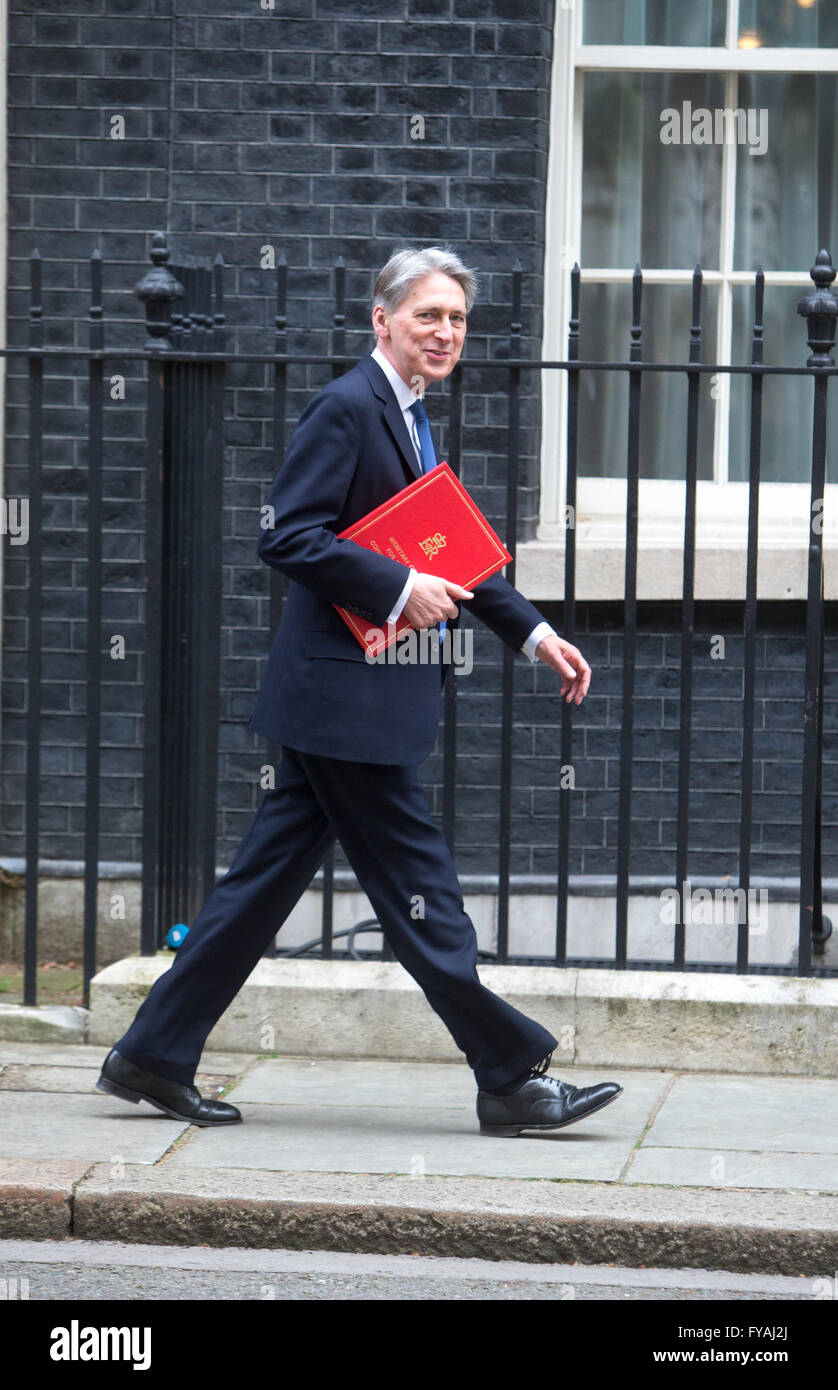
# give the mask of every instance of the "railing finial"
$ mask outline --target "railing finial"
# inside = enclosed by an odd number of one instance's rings
[[[147,346],[156,351],[164,351],[170,346],[171,314],[173,303],[184,295],[184,288],[169,269],[167,263],[170,257],[164,232],[155,232],[152,237],[151,258],[153,265],[135,287],[134,292],[145,306],[146,324],[149,340]]]
[[[836,320],[838,316],[838,297],[830,287],[836,275],[829,251],[821,249],[810,272],[815,288],[798,303],[797,312],[808,319],[808,344],[813,351],[807,361],[808,366],[831,366],[835,364],[831,352],[836,340]]]

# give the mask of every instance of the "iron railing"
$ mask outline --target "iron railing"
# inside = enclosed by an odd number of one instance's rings
[[[40,257],[32,254],[28,346],[4,348],[3,356],[27,363],[29,519],[25,857],[26,873],[24,1003],[36,1003],[40,813],[42,531],[45,365],[53,360],[86,362],[88,379],[87,680],[83,969],[85,1006],[96,965],[102,653],[101,625],[103,404],[106,363],[115,359],[147,364],[142,881],[141,952],[152,955],[173,923],[191,920],[215,880],[221,576],[221,527],[226,369],[235,362],[272,366],[273,471],[280,469],[286,442],[289,367],[325,364],[337,376],[357,359],[346,354],[345,268],[341,260],[334,269],[334,309],[329,353],[288,352],[288,270],[281,256],[277,265],[275,333],[271,352],[233,352],[226,346],[222,264],[170,264],[164,237],[158,232],[152,242],[152,267],[136,288],[145,308],[148,340],[134,348],[105,349],[102,316],[102,260],[92,254],[88,348],[44,345]],[[759,969],[804,976],[837,972],[814,962],[832,930],[822,911],[821,844],[824,653],[822,514],[826,473],[826,408],[838,307],[830,256],[821,250],[811,273],[815,289],[798,305],[807,322],[810,357],[799,367],[763,364],[764,275],[756,271],[750,364],[725,365],[700,361],[702,273],[696,268],[692,285],[692,322],[686,362],[643,361],[641,268],[633,272],[629,359],[592,362],[580,359],[579,266],[571,271],[571,313],[566,360],[527,359],[520,353],[522,270],[511,271],[511,319],[503,355],[458,363],[449,381],[447,461],[459,475],[462,451],[464,378],[473,367],[491,375],[507,402],[506,576],[515,583],[523,373],[554,371],[567,374],[567,514],[575,517],[577,504],[580,378],[586,371],[628,374],[627,487],[614,958],[583,963],[635,968],[628,947],[637,603],[640,404],[644,375],[654,371],[685,377],[685,492],[675,886],[688,879],[700,376],[706,373],[745,374],[751,389],[739,861],[739,910],[736,963],[698,966],[686,959],[683,903],[676,924],[670,969],[749,969],[749,899],[754,796],[758,533],[763,379],[769,374],[809,376],[813,382],[808,589],[806,608],[798,956],[796,966],[763,966]],[[513,774],[514,654],[504,646],[501,685],[496,951],[482,956],[508,962]],[[567,950],[569,877],[573,788],[558,789],[555,952],[550,964],[579,964]],[[447,680],[444,705],[442,825],[451,845],[455,844],[457,769],[456,681]],[[331,849],[323,866],[322,933],[309,947],[330,958],[339,934],[353,939],[376,922],[359,923],[346,934],[333,931],[334,864]],[[573,642],[577,631],[576,529],[566,530],[562,633]],[[559,736],[562,766],[573,765],[574,707],[563,703]],[[280,619],[285,583],[271,570],[270,634]]]

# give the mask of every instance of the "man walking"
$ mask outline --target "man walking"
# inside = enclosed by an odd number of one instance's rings
[[[446,840],[433,822],[417,769],[434,746],[448,662],[372,662],[335,610],[337,603],[379,628],[404,615],[415,629],[443,629],[459,620],[458,599],[509,646],[553,667],[561,679],[561,693],[579,705],[590,684],[590,669],[579,651],[556,634],[534,606],[497,573],[471,591],[444,579],[424,574],[336,535],[438,463],[422,394],[426,386],[449,376],[461,354],[477,283],[472,272],[448,249],[398,251],[376,280],[372,321],[378,346],[345,375],[326,386],[304,409],[271,492],[258,555],[289,578],[289,589],[250,726],[282,747],[275,787],[267,792],[227,874],[214,886],[167,972],[159,978],[103,1065],[97,1087],[131,1101],[145,1100],[167,1113],[203,1126],[240,1122],[236,1106],[203,1099],[192,1083],[205,1041],[304,892],[337,836],[397,959],[414,978],[464,1054],[478,1084],[477,1111],[481,1133],[507,1135],[568,1125],[602,1108],[622,1092],[617,1082],[580,1089],[546,1074],[557,1041],[550,1032],[482,986],[476,973],[477,943]]]

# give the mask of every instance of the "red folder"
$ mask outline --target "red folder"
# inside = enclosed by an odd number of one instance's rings
[[[448,579],[470,590],[502,568],[512,557],[454,473],[444,461],[340,533],[338,539],[350,539],[369,549],[388,556],[418,570]],[[336,604],[334,606],[369,655],[377,655],[413,626],[401,615],[396,623],[379,628]],[[374,634],[368,642],[365,634],[372,629]]]

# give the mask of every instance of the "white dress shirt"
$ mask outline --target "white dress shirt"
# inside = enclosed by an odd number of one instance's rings
[[[371,355],[384,372],[395,394],[420,465],[422,460],[415,417],[410,408],[418,398],[377,345],[372,351]],[[536,662],[535,648],[546,635],[557,635],[549,623],[541,622],[533,630],[525,641],[521,649],[528,657],[531,662]],[[386,621],[392,624],[398,619],[413,588],[417,571],[412,567],[405,585]]]

